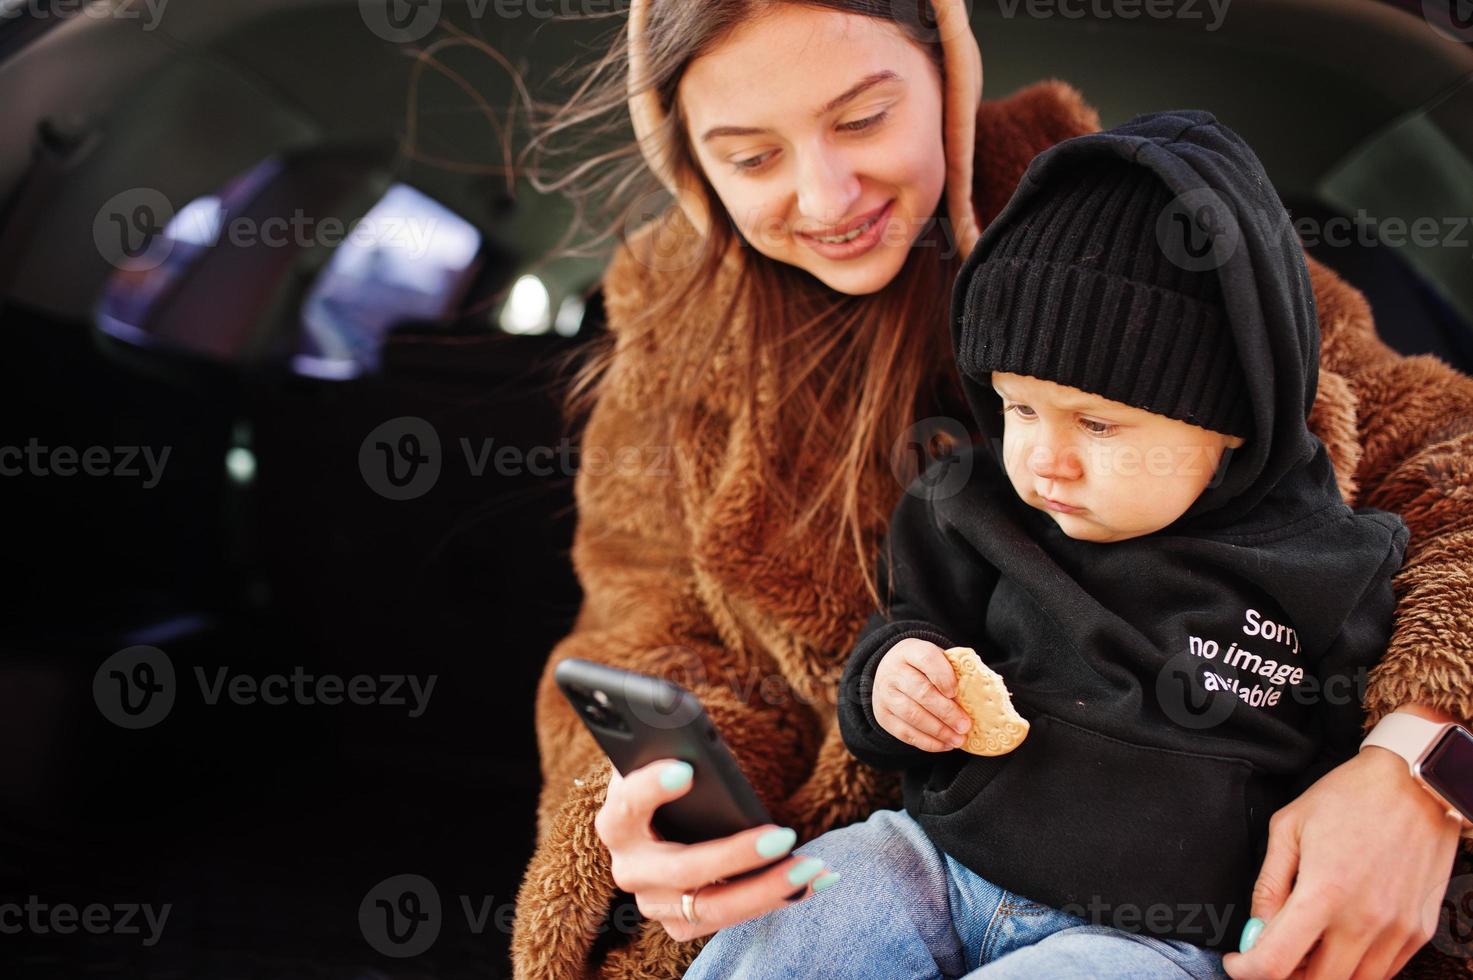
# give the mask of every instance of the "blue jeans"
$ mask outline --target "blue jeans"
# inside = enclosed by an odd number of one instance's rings
[[[905,810],[878,810],[863,822],[836,829],[793,849],[795,854],[820,857],[843,876],[831,889],[715,933],[684,976],[687,980],[821,977],[851,980],[930,980],[965,977],[971,980],[1058,978],[1226,978],[1218,952],[1186,942],[1127,932],[1036,903],[992,884],[939,850]]]

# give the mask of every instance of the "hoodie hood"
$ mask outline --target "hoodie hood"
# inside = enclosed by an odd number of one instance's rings
[[[1159,178],[1173,197],[1158,225],[1158,240],[1170,259],[1217,273],[1232,339],[1251,404],[1252,432],[1243,447],[1230,451],[1216,480],[1166,532],[1213,529],[1248,522],[1280,526],[1341,500],[1328,452],[1307,425],[1318,382],[1319,330],[1311,283],[1300,243],[1262,165],[1244,140],[1205,111],[1167,111],[1140,116],[1120,127],[1063,141],[1035,157],[1011,199],[971,251],[954,284],[951,307],[951,336],[967,398],[988,447],[1000,447],[1003,431],[1000,400],[991,388],[988,372],[969,370],[968,352],[974,348],[969,325],[976,323],[978,270],[1001,235],[1032,201],[1093,162],[1122,160],[1147,168]]]

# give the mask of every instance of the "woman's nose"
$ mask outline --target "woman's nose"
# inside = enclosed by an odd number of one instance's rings
[[[799,212],[813,225],[832,226],[844,220],[860,197],[862,188],[852,168],[848,165],[843,153],[829,148],[818,148],[800,155],[797,192]]]

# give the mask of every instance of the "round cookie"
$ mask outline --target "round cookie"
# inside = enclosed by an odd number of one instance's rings
[[[971,719],[972,725],[966,734],[966,741],[960,748],[970,753],[986,756],[1006,754],[1021,744],[1029,731],[1029,723],[1015,711],[1002,677],[982,662],[973,648],[953,647],[944,651],[956,674],[957,680],[957,700]]]

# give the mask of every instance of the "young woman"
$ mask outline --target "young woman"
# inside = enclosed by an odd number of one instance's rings
[[[903,465],[910,450],[964,437],[968,414],[948,352],[947,304],[954,271],[1040,149],[1098,127],[1097,117],[1066,84],[1043,82],[997,102],[981,102],[981,59],[961,0],[921,3],[884,0],[730,0],[709,4],[634,1],[627,35],[553,124],[552,132],[628,105],[640,144],[610,153],[642,167],[581,190],[628,195],[631,228],[662,183],[679,201],[622,241],[604,280],[611,337],[579,389],[592,406],[584,432],[573,560],[586,596],[573,632],[553,650],[538,695],[538,731],[544,780],[536,850],[519,894],[512,953],[518,978],[679,977],[714,931],[799,901],[841,900],[844,883],[816,896],[829,871],[792,856],[750,879],[727,880],[829,830],[899,805],[899,780],[854,761],[834,725],[836,684],[859,628],[880,600],[870,576],[888,518],[916,464]],[[1346,499],[1400,513],[1412,530],[1393,640],[1363,693],[1369,722],[1395,709],[1448,720],[1473,717],[1473,502],[1464,461],[1473,451],[1473,382],[1431,358],[1400,358],[1376,338],[1366,301],[1326,268],[1310,263],[1322,334],[1322,373],[1312,427],[1329,448]],[[1390,752],[1368,747],[1276,813],[1252,911],[1268,924],[1251,952],[1224,959],[1234,977],[1307,976],[1385,978],[1400,969],[1431,936],[1459,840],[1459,827]],[[551,681],[554,664],[573,655],[673,679],[699,695],[778,824],[695,846],[661,841],[649,826],[654,809],[689,789],[668,760],[619,778]],[[1430,948],[1412,970],[1439,970]]]

